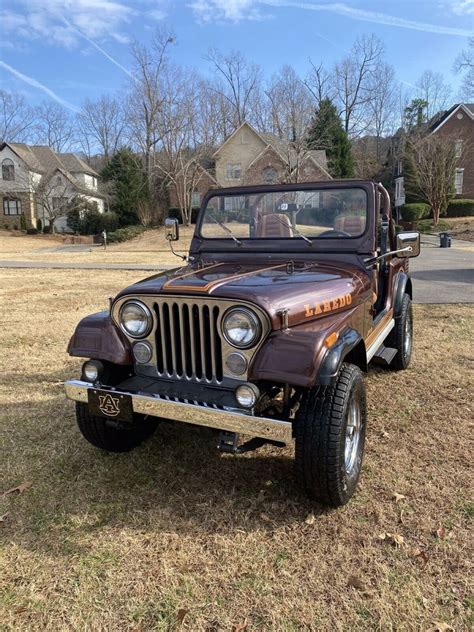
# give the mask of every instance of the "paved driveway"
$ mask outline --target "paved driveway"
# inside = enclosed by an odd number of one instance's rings
[[[413,283],[414,303],[474,303],[474,243],[454,240],[452,248],[439,248],[439,238],[422,235],[422,247],[420,256],[410,260],[410,273]]]

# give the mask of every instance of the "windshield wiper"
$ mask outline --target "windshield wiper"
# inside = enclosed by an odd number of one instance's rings
[[[211,218],[214,222],[227,232],[231,237],[239,246],[243,244],[242,243],[226,225],[220,221],[215,218],[212,214],[208,213],[207,212],[207,216]]]
[[[312,240],[307,237],[300,232],[296,227],[292,226],[291,227],[292,231],[299,237],[306,241],[307,243],[311,245],[313,244]],[[285,222],[275,214],[274,216],[273,214],[273,219],[275,219],[282,225],[287,228],[288,228],[288,224]]]

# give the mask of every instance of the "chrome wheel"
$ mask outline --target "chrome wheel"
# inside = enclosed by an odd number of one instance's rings
[[[344,457],[345,463],[345,470],[348,477],[351,478],[357,475],[359,462],[358,456],[362,425],[360,408],[358,403],[353,397],[348,407],[346,429]]]
[[[403,349],[406,357],[410,357],[409,356],[411,352],[412,340],[412,320],[411,315],[409,310],[406,315],[405,323],[404,336]]]

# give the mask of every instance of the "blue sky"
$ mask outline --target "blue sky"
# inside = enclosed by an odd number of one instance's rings
[[[305,0],[25,0],[0,0],[0,88],[22,92],[32,104],[51,96],[72,110],[77,109],[85,98],[93,98],[103,93],[121,91],[129,78],[130,61],[129,46],[134,39],[147,43],[157,25],[165,23],[176,33],[177,43],[173,50],[174,61],[208,72],[208,65],[204,58],[210,46],[225,52],[238,48],[249,59],[261,65],[267,77],[284,64],[292,65],[303,76],[308,68],[308,59],[330,65],[345,54],[357,36],[363,33],[375,33],[385,44],[387,61],[395,67],[398,79],[412,84],[426,68],[441,72],[456,90],[460,78],[452,74],[452,66],[456,55],[467,46],[467,37],[474,32],[474,0],[349,0],[338,2]]]

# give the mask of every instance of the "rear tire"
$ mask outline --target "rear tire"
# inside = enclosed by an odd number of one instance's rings
[[[364,380],[360,368],[351,364],[342,364],[335,386],[320,386],[304,391],[295,422],[295,467],[297,480],[309,496],[323,504],[335,507],[343,505],[351,498],[357,485],[361,469],[365,442],[366,420],[366,397]]]
[[[413,317],[411,300],[409,294],[404,294],[400,313],[395,319],[395,325],[385,341],[385,346],[397,349],[397,353],[390,364],[389,368],[396,371],[403,370],[409,366],[412,354],[413,332]]]
[[[83,436],[93,445],[98,448],[111,452],[127,452],[135,448],[149,438],[155,431],[159,421],[158,419],[150,417],[145,418],[141,415],[134,415],[134,423],[128,428],[122,428],[118,427],[108,420],[104,418],[92,415],[89,412],[87,404],[76,402],[76,419],[80,430]]]

